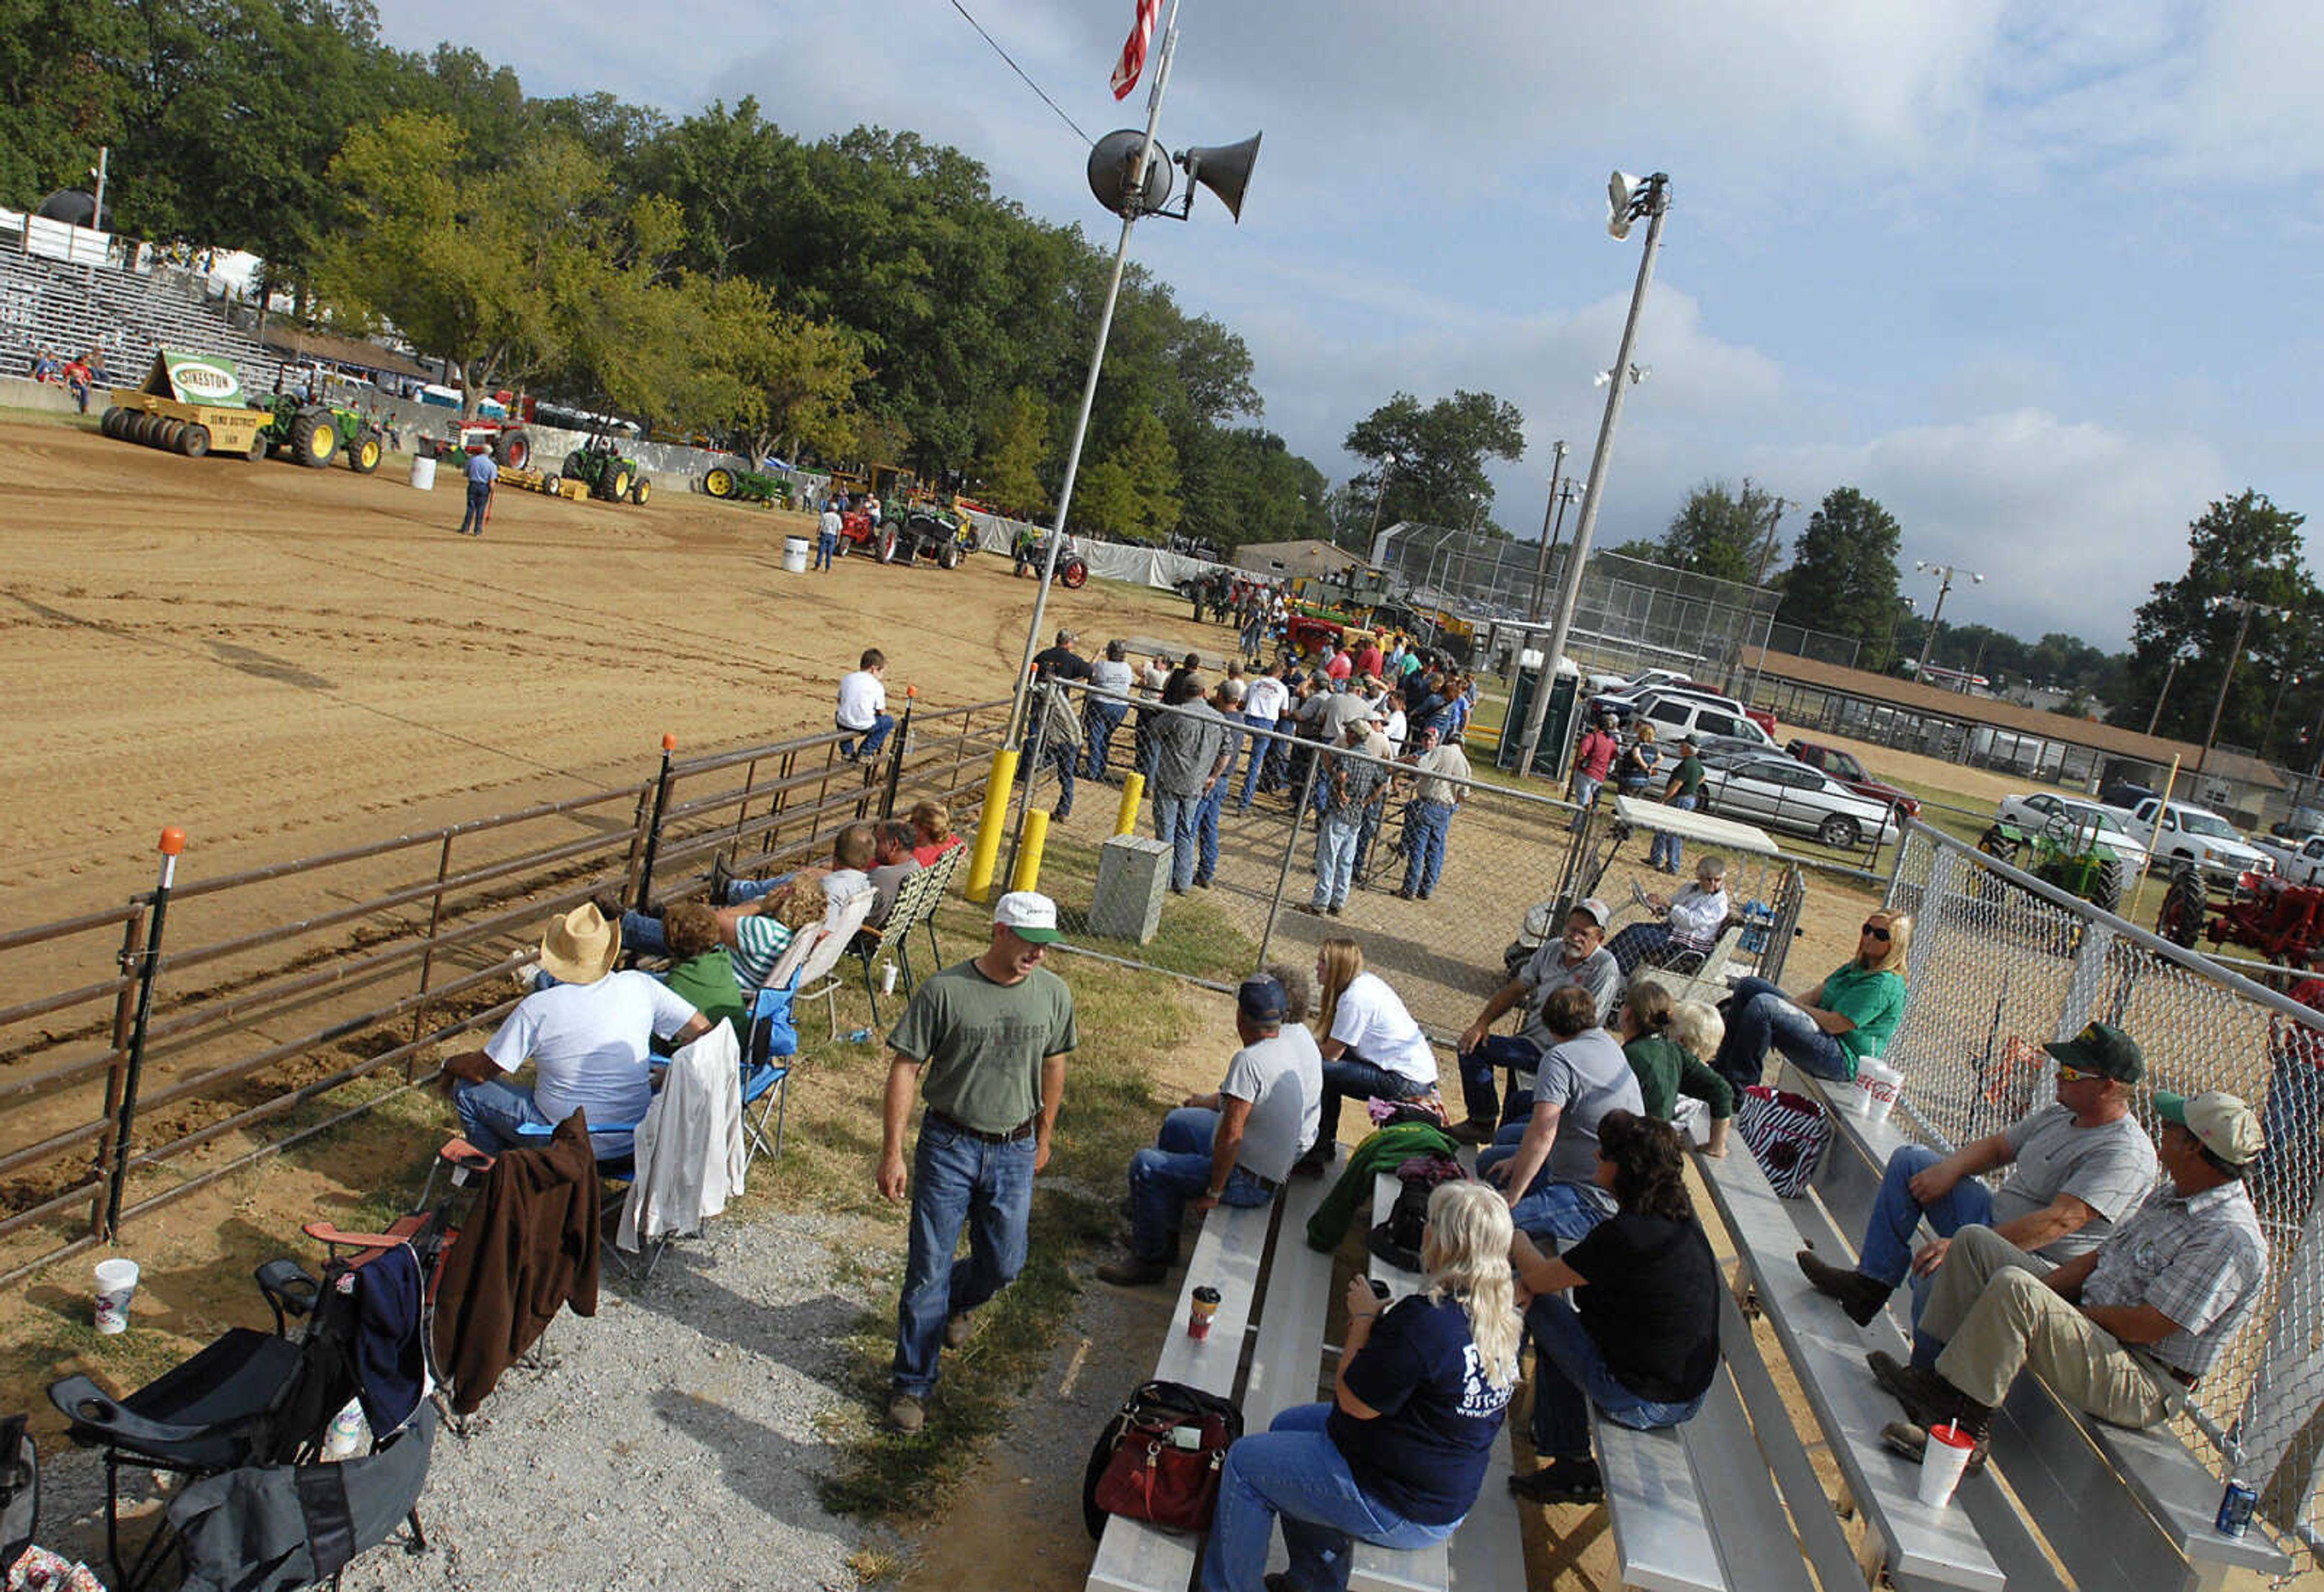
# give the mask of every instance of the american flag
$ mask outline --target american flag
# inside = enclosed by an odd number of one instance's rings
[[[1132,27],[1110,79],[1116,100],[1126,97],[1135,88],[1142,72],[1151,36],[1156,26],[1160,7],[1160,0],[1136,0],[1136,13]]]

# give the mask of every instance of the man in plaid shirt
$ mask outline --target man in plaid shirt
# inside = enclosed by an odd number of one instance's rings
[[[2043,1275],[2038,1262],[1982,1226],[1965,1226],[1955,1236],[1922,1315],[1911,1365],[1876,1350],[1869,1357],[1874,1375],[1904,1404],[1911,1423],[1891,1423],[1882,1436],[1901,1452],[1918,1456],[1930,1425],[1955,1421],[1976,1439],[1971,1468],[1985,1461],[1990,1417],[2020,1369],[2030,1365],[2059,1397],[2113,1424],[2141,1429],[2163,1421],[2224,1351],[2263,1294],[2269,1253],[2243,1176],[2264,1145],[2258,1117],[2241,1098],[2219,1090],[2186,1097],[2157,1091],[2153,1102],[2164,1125],[2157,1148],[2165,1176],[2138,1211],[2096,1249]]]

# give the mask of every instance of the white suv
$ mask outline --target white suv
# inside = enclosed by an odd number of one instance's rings
[[[1760,725],[1747,717],[1739,702],[1709,693],[1652,691],[1639,698],[1632,716],[1632,724],[1649,723],[1655,727],[1658,742],[1666,745],[1683,735],[1699,740],[1707,736],[1738,738],[1778,752],[1782,750]]]

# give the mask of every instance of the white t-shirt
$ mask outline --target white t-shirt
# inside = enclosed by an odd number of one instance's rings
[[[1437,1062],[1425,1037],[1396,993],[1381,978],[1367,971],[1358,975],[1342,993],[1329,1037],[1342,1043],[1349,1052],[1378,1067],[1419,1083],[1434,1086],[1438,1079]]]
[[[1135,680],[1135,671],[1127,662],[1118,662],[1101,658],[1091,662],[1090,686],[1093,693],[1111,698],[1125,698]]]
[[[1690,884],[1673,896],[1666,918],[1669,930],[1679,941],[1695,949],[1708,950],[1715,942],[1729,914],[1729,900],[1723,887],[1714,892],[1704,892],[1699,884]]]
[[[1406,739],[1407,721],[1406,713],[1401,709],[1390,709],[1384,728],[1385,736],[1396,754],[1400,755]]]
[[[835,508],[826,506],[820,516],[819,530],[821,535],[835,538],[840,534],[843,528],[842,517]]]
[[[1270,675],[1259,677],[1250,681],[1243,709],[1248,716],[1271,722],[1280,717],[1289,703],[1289,688],[1283,680]]]
[[[588,985],[555,985],[523,999],[484,1047],[484,1052],[503,1073],[515,1073],[529,1058],[535,1066],[534,1104],[550,1123],[561,1122],[577,1107],[585,1110],[592,1125],[638,1123],[650,1102],[650,1040],[671,1037],[696,1015],[696,1009],[649,974],[634,970],[612,973]],[[625,1152],[632,1147],[629,1135],[591,1134],[599,1158]]]
[[[839,727],[853,730],[867,730],[872,728],[879,715],[884,712],[886,701],[883,682],[869,670],[860,670],[845,675],[839,684],[835,718]]]

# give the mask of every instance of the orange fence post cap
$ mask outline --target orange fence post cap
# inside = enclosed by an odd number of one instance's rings
[[[666,752],[674,751],[678,742],[674,734],[666,732],[661,738],[661,747]]]
[[[182,853],[186,843],[186,834],[180,827],[168,826],[161,831],[159,846],[160,851],[167,856],[175,856]]]
[[[905,689],[905,695],[908,699],[915,699],[917,696],[917,685],[908,683]]]

